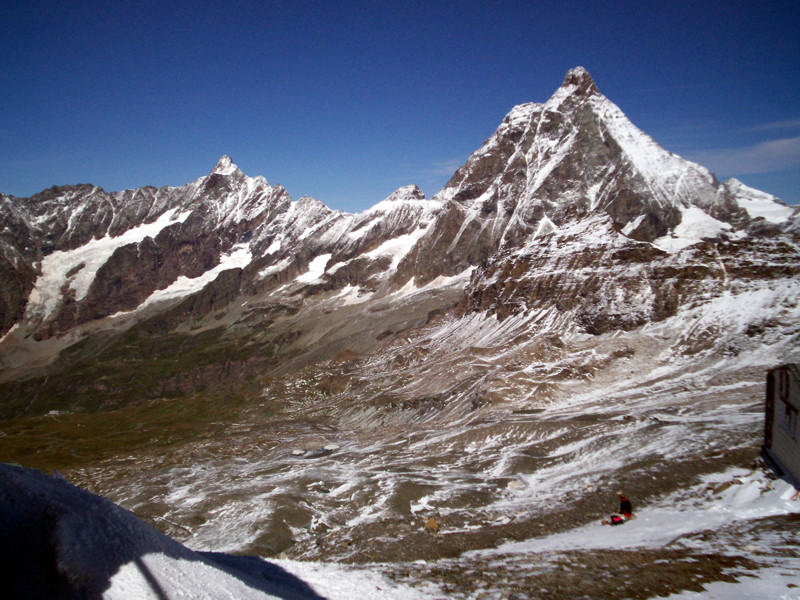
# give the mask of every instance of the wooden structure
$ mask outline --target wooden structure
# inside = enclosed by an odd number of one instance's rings
[[[763,454],[776,469],[780,475],[790,481],[796,488],[800,489],[800,406],[800,365],[785,365],[769,370],[767,376],[765,430]]]

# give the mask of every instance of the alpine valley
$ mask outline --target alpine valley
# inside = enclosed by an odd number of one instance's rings
[[[732,179],[720,183],[707,169],[668,152],[630,122],[581,67],[571,70],[549,101],[515,106],[491,135],[432,199],[410,184],[358,215],[335,211],[309,196],[293,200],[283,187],[246,175],[225,155],[208,175],[184,186],[107,192],[92,185],[53,187],[29,198],[0,197],[0,460],[62,473],[68,480],[114,501],[194,550],[256,555],[287,564],[312,560],[382,575],[389,598],[647,598],[755,578],[765,586],[784,576],[800,578],[800,547],[795,536],[800,507],[760,463],[765,371],[780,364],[800,361],[800,210]],[[633,500],[637,519],[621,528],[602,527],[599,521],[614,510],[618,488]]]

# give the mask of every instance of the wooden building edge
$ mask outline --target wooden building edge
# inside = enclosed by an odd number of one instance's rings
[[[800,364],[787,364],[768,370],[766,378],[766,395],[764,441],[762,454],[779,475],[800,490]]]

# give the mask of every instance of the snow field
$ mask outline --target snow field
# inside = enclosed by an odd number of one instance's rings
[[[73,250],[52,252],[43,259],[41,267],[42,272],[36,281],[30,295],[26,309],[26,318],[46,318],[52,314],[62,297],[61,289],[66,283],[73,292],[77,301],[85,297],[98,271],[118,248],[143,241],[147,237],[154,238],[165,228],[175,223],[182,223],[189,217],[190,211],[177,214],[178,208],[164,212],[153,222],[135,227],[116,237],[106,236],[99,239],[93,239],[86,244]]]
[[[175,600],[262,600],[291,598],[297,600],[351,600],[355,598],[367,600],[426,600],[440,596],[432,584],[418,589],[393,582],[371,568],[349,567],[332,563],[318,563],[283,560],[272,560],[267,564],[279,567],[285,574],[275,573],[271,568],[267,573],[274,578],[274,593],[252,587],[244,580],[220,569],[213,563],[176,558],[160,553],[152,553],[126,564],[112,577],[109,589],[103,593],[103,600],[162,600],[166,597]],[[251,577],[257,578],[260,573],[254,572]],[[291,576],[296,577],[300,582],[292,581]]]
[[[220,273],[227,270],[246,267],[252,260],[252,255],[247,245],[241,244],[232,248],[229,252],[222,255],[219,264],[196,278],[189,278],[185,276],[179,276],[177,280],[164,289],[153,292],[136,310],[157,303],[185,297],[200,291],[208,284],[215,280]]]
[[[621,527],[610,529],[598,522],[566,532],[523,542],[505,544],[495,549],[477,551],[473,554],[486,556],[533,553],[568,550],[617,549],[644,547],[660,547],[675,543],[682,537],[705,530],[718,530],[738,520],[749,520],[778,515],[800,513],[800,502],[791,500],[795,488],[783,480],[770,481],[760,472],[733,469],[728,471],[707,476],[698,484],[671,494],[644,508],[634,508],[635,518]],[[718,494],[713,489],[725,482],[736,482]],[[800,571],[800,560],[796,566]]]
[[[317,281],[324,273],[332,254],[328,253],[317,256],[309,263],[308,270],[303,274],[297,277],[295,281],[299,283],[309,283]]]

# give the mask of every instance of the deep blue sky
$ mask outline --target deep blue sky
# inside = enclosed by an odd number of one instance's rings
[[[307,193],[335,208],[356,212],[381,200],[399,186],[416,182],[430,197],[494,130],[514,104],[546,101],[574,65],[587,67],[600,89],[640,127],[668,149],[705,164],[721,178],[732,176],[792,203],[800,202],[800,11],[799,1],[573,2],[277,2],[49,2],[0,0],[0,192],[26,197],[54,184],[90,182],[111,190],[150,185],[181,185],[208,173],[222,154],[229,154],[245,173],[283,184],[295,199]]]

